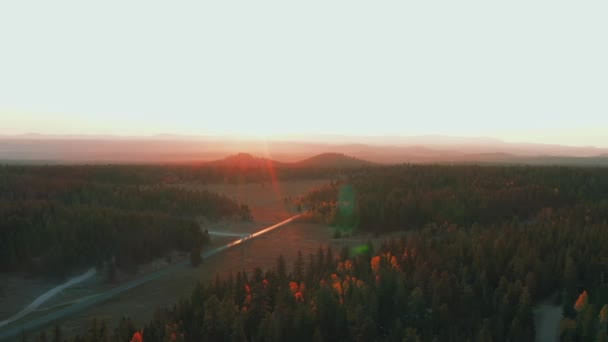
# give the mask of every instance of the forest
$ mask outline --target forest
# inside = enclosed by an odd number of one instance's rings
[[[543,211],[549,213],[564,210],[577,211],[571,218],[582,224],[586,218],[595,222],[601,222],[608,217],[601,209],[608,205],[608,176],[605,168],[585,168],[513,166],[462,166],[428,165],[403,165],[390,167],[358,170],[324,187],[311,191],[300,200],[302,207],[310,209],[316,219],[340,227],[371,232],[404,231],[421,228],[430,223],[447,224],[465,227],[476,225],[491,225],[504,222],[523,223],[532,221]]]
[[[124,341],[140,334],[144,341],[355,341],[531,341],[535,337],[532,310],[535,301],[559,290],[564,299],[564,311],[568,313],[563,334],[565,341],[581,341],[594,340],[598,333],[606,334],[606,319],[591,308],[584,317],[575,304],[581,287],[605,291],[605,285],[600,282],[608,253],[603,247],[608,241],[608,231],[604,225],[594,225],[581,232],[564,222],[565,217],[542,221],[539,225],[514,227],[507,224],[486,229],[455,230],[438,237],[445,227],[431,226],[400,239],[389,240],[376,251],[371,247],[335,252],[330,249],[320,249],[316,254],[305,257],[300,254],[289,272],[282,258],[278,258],[276,267],[266,271],[257,269],[251,274],[241,273],[206,284],[199,284],[189,296],[170,308],[158,309],[153,320],[142,327],[135,327],[127,317],[118,327],[110,329],[101,322],[93,322],[82,336],[75,337],[73,341]],[[584,323],[591,327],[583,330]]]
[[[376,249],[372,243],[336,251],[321,246],[316,254],[298,255],[293,265],[287,265],[280,255],[273,269],[237,273],[224,279],[198,284],[193,292],[171,307],[157,309],[153,319],[143,326],[135,326],[127,316],[115,327],[109,327],[102,321],[95,321],[73,341],[446,341],[532,341],[535,335],[533,308],[540,301],[553,298],[562,305],[564,317],[559,328],[562,341],[605,341],[608,337],[608,287],[605,277],[608,265],[608,173],[601,168],[404,165],[391,167],[354,170],[340,180],[314,190],[300,199],[302,208],[311,212],[311,218],[353,234],[401,232],[401,238],[389,237]],[[57,327],[53,334],[36,336],[37,340],[63,341],[61,328]]]
[[[128,183],[126,173],[113,181],[112,177],[106,178],[104,182],[98,181],[107,172],[120,172],[107,167],[0,167],[0,272],[23,271],[34,274],[65,275],[74,270],[107,264],[114,267],[132,270],[140,264],[162,256],[168,251],[175,250],[188,252],[201,249],[209,238],[200,228],[197,218],[212,220],[227,217],[250,219],[249,208],[223,196],[205,191],[191,191],[159,185],[138,184],[134,178]]]
[[[98,183],[152,185],[178,183],[193,183],[204,184],[219,183],[238,184],[255,182],[260,183],[283,180],[331,178],[337,177],[347,172],[350,168],[332,167],[302,167],[278,166],[270,168],[237,166],[233,165],[209,165],[198,163],[175,163],[162,165],[152,164],[138,164],[58,165],[0,165],[0,174],[17,174],[22,173],[42,179],[55,179],[78,180]]]

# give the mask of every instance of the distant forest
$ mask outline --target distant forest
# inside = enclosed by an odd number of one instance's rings
[[[402,237],[387,239],[376,251],[371,243],[355,249],[334,250],[322,247],[315,255],[298,255],[294,265],[287,265],[280,255],[274,269],[240,273],[197,286],[191,294],[172,307],[159,309],[147,325],[136,327],[127,317],[115,328],[96,321],[72,341],[450,341],[532,341],[535,335],[533,306],[553,296],[563,307],[564,318],[559,328],[563,341],[605,341],[608,337],[608,286],[605,279],[608,265],[608,172],[602,168],[438,166],[402,166],[352,170],[339,180],[312,191],[299,200],[303,210],[310,210],[309,219],[327,223],[348,234],[402,231]],[[38,336],[39,340],[62,340],[59,326],[52,336]]]
[[[249,208],[223,196],[205,191],[191,191],[158,185],[148,185],[136,178],[137,171],[130,172],[128,168],[104,166],[94,167],[79,166],[65,167],[12,167],[0,167],[0,271],[27,271],[38,274],[63,275],[77,269],[108,264],[113,267],[131,269],[173,250],[185,251],[200,250],[209,238],[200,228],[196,218],[201,217],[212,220],[227,217],[250,218]]]
[[[53,179],[76,180],[100,183],[139,185],[152,185],[178,183],[197,183],[201,184],[222,183],[232,184],[255,183],[261,183],[280,180],[315,179],[337,177],[346,173],[353,167],[288,167],[279,166],[273,167],[263,167],[259,165],[242,167],[238,165],[223,164],[213,165],[198,164],[139,165],[30,165],[26,166],[0,165],[0,172],[8,174],[25,174],[43,179]]]
[[[608,217],[608,168],[585,168],[514,166],[461,166],[405,165],[352,171],[342,182],[333,182],[324,187],[312,191],[301,199],[300,205],[311,210],[316,219],[342,228],[373,232],[396,231],[407,231],[421,228],[429,224],[438,224],[465,227],[481,225],[490,226],[510,222],[514,224],[531,223],[537,219],[539,214],[552,215],[566,215],[578,224],[603,223]]]

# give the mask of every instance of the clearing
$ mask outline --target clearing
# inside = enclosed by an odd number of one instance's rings
[[[197,280],[207,281],[213,279],[217,273],[223,276],[243,270],[252,271],[254,267],[267,268],[275,266],[277,258],[281,253],[285,256],[288,266],[292,264],[299,249],[304,254],[315,253],[320,245],[328,245],[333,231],[322,225],[299,223],[292,223],[284,227],[205,260],[198,268],[185,267],[138,287],[136,291],[128,291],[92,308],[83,311],[54,323],[62,326],[66,336],[81,332],[94,317],[103,320],[111,327],[124,315],[131,317],[136,324],[142,324],[149,320],[155,308],[174,304],[183,296],[188,296]],[[253,222],[234,222],[226,221],[207,224],[202,228],[212,231],[231,234],[245,234],[254,232],[292,216],[295,208],[285,198],[294,198],[314,187],[326,184],[327,180],[317,180],[289,181],[272,184],[216,184],[208,185],[188,184],[172,185],[196,189],[204,189],[223,194],[249,206],[253,217]],[[12,279],[10,288],[5,286],[5,294],[11,291],[3,300],[1,316],[10,317],[27,305],[40,294],[62,283],[57,280],[32,280],[28,283],[24,283],[24,278],[17,276],[7,276],[3,279]],[[58,294],[19,322],[11,324],[17,325],[31,318],[46,314],[75,301],[110,289],[118,285],[105,282],[101,271],[92,279],[65,290]],[[141,266],[136,274],[119,274],[118,283],[125,282],[184,259],[186,255],[175,253],[171,257]],[[212,236],[211,248],[238,239],[232,236]]]

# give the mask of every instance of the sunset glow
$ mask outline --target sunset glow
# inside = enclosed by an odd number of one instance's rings
[[[88,342],[105,341],[153,342],[158,341],[608,341],[608,43],[608,1],[347,1],[133,1],[22,0],[0,3],[0,340]]]
[[[93,6],[67,1],[37,4],[34,12],[30,1],[20,1],[0,6],[0,38],[4,44],[0,63],[0,134],[101,134],[145,136],[159,134],[200,135],[223,135],[274,139],[279,136],[304,135],[387,136],[444,135],[474,137],[491,137],[509,141],[608,146],[608,102],[604,101],[608,90],[608,51],[602,34],[608,30],[606,2],[595,2],[587,6],[553,1],[524,2],[517,1],[506,4],[444,3],[441,12],[429,3],[394,3],[382,5],[340,1],[294,4],[272,1],[239,5],[238,12],[228,3],[191,3],[180,6],[146,2],[113,3],[122,9],[116,12],[109,2]]]

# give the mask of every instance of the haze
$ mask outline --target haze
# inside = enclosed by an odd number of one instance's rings
[[[162,133],[196,135],[236,134],[268,138],[293,135],[332,134],[351,136],[404,136],[434,134],[469,137],[484,136],[508,141],[608,147],[608,82],[608,50],[604,42],[608,26],[605,16],[608,5],[600,0],[582,3],[554,1],[491,3],[479,1],[455,2],[404,2],[372,3],[344,1],[293,3],[274,1],[252,2],[185,2],[178,5],[161,2],[106,2],[95,4],[72,1],[39,2],[23,1],[0,4],[0,122],[0,135],[18,133],[148,135]]]
[[[296,1],[21,1],[0,3],[0,341],[186,341],[608,341],[608,55],[607,1]]]

